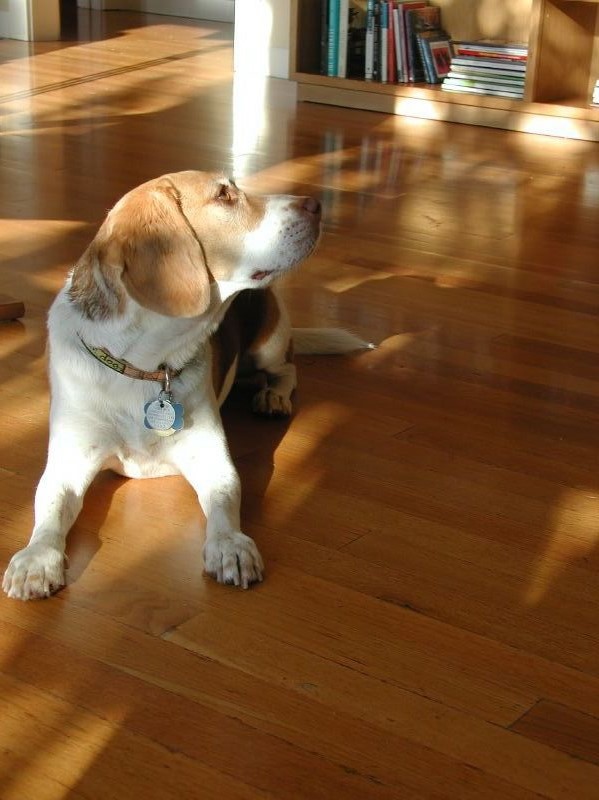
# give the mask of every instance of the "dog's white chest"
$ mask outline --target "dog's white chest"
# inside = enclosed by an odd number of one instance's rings
[[[175,475],[180,473],[173,464],[159,457],[158,453],[135,452],[123,447],[103,464],[104,469],[109,469],[121,475],[131,478],[155,478]]]

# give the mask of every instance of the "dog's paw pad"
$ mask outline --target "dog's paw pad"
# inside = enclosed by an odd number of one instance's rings
[[[48,597],[65,585],[65,577],[64,554],[58,549],[40,544],[28,546],[14,555],[10,562],[4,575],[2,586],[6,594],[11,598],[25,600]]]
[[[209,537],[204,547],[204,559],[206,572],[220,583],[229,584],[246,588],[251,584],[262,581],[264,568],[263,562],[259,552],[253,540],[241,532],[233,532]]]
[[[292,404],[289,397],[281,395],[271,388],[264,388],[253,397],[253,411],[258,414],[266,416],[290,416],[292,413]]]

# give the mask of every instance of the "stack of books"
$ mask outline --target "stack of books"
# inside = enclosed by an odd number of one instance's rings
[[[421,8],[408,8],[405,12],[408,57],[410,56],[407,79],[414,82],[441,83],[449,71],[452,53],[450,36],[443,28],[441,24],[441,9],[434,6],[425,6]],[[410,53],[411,48],[415,49],[416,53]],[[402,5],[410,6],[409,2]]]
[[[440,83],[448,73],[452,55],[450,37],[441,26],[441,8],[429,4],[428,0],[321,0],[321,73],[330,77],[356,78],[385,83],[414,83],[419,82]]]
[[[489,42],[458,42],[452,42],[453,56],[450,70],[441,87],[446,91],[498,96],[516,99],[523,99],[528,51],[526,45],[512,44],[500,44]]]

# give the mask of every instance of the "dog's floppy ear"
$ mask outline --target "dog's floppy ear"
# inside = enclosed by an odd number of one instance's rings
[[[210,302],[210,276],[199,240],[181,209],[178,192],[170,182],[165,181],[134,192],[115,207],[107,220],[105,256],[113,265],[117,259],[123,267],[122,280],[129,294],[141,305],[161,314],[176,317],[194,317],[206,312]]]

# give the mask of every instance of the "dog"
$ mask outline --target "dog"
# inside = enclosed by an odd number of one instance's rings
[[[80,511],[86,490],[99,471],[107,468],[130,478],[152,478],[176,474],[184,476],[195,490],[206,518],[204,571],[219,582],[245,588],[263,579],[264,564],[254,541],[240,530],[240,482],[228,450],[219,410],[237,376],[257,370],[265,379],[252,401],[256,413],[286,417],[292,412],[291,396],[296,386],[292,332],[285,306],[270,284],[313,254],[321,233],[321,205],[315,198],[283,195],[248,195],[222,174],[187,171],[160,176],[128,192],[111,210],[54,301],[48,315],[48,357],[51,397],[48,460],[36,492],[34,529],[29,544],[13,556],[4,574],[3,589],[10,597],[24,600],[47,597],[65,585],[65,545],[67,534]],[[350,352],[366,344],[346,331],[321,329],[295,329],[296,352]]]

